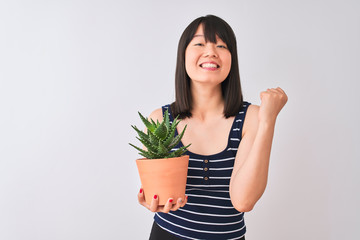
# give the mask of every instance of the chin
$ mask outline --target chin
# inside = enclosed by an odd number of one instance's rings
[[[217,85],[222,83],[223,81],[216,80],[210,79],[204,79],[200,80],[193,80],[194,82],[202,84],[206,84]]]

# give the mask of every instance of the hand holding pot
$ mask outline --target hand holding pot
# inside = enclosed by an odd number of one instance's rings
[[[154,195],[150,205],[146,203],[143,189],[140,189],[140,190],[138,194],[138,199],[139,203],[148,209],[153,212],[161,212],[168,213],[171,211],[175,211],[184,206],[187,202],[187,195],[185,199],[185,200],[178,198],[176,203],[172,198],[170,198],[168,200],[164,206],[159,206],[159,197],[156,195]]]

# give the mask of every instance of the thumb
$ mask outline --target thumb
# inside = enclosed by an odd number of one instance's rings
[[[265,93],[263,90],[261,93],[260,91],[260,99],[261,101]]]

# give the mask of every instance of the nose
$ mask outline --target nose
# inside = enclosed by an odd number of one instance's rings
[[[213,57],[217,58],[218,56],[216,49],[216,48],[215,44],[211,43],[207,43],[206,46],[204,53],[204,57]]]

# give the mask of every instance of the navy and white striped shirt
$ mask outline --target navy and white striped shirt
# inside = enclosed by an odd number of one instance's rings
[[[221,152],[211,155],[201,155],[187,151],[186,154],[190,157],[189,161],[188,174],[186,188],[186,194],[188,197],[188,201],[186,205],[176,211],[172,211],[168,213],[155,213],[154,219],[160,227],[182,239],[239,239],[245,235],[246,229],[243,212],[238,212],[232,205],[229,194],[229,186],[235,158],[241,138],[244,119],[248,106],[252,103],[243,102],[243,107],[235,117],[229,134],[227,147]],[[170,122],[174,120],[169,104],[162,107],[163,114],[168,108],[169,112]],[[183,146],[181,141],[173,150]]]

